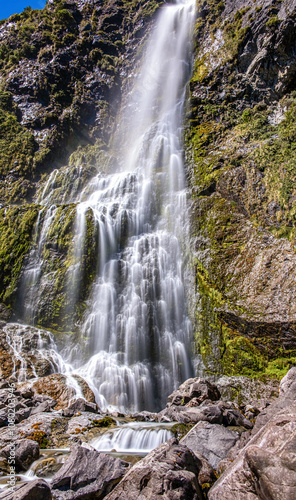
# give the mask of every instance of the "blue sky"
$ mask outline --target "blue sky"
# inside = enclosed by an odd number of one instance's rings
[[[7,0],[1,0],[0,11],[0,20],[8,18],[11,15],[15,13],[21,13],[24,9],[26,7],[31,6],[32,9],[41,9],[45,6],[46,0]]]

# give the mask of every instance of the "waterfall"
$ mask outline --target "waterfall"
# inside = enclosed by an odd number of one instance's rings
[[[105,452],[109,452],[113,450],[124,453],[147,453],[161,444],[174,436],[173,432],[171,430],[171,425],[148,423],[141,423],[135,422],[120,426],[107,432],[96,438],[91,443],[92,446],[99,451]]]
[[[182,127],[186,88],[191,72],[191,40],[195,11],[195,0],[180,0],[161,9],[148,43],[141,69],[136,77],[117,130],[114,143],[121,157],[115,173],[107,175],[100,173],[93,178],[82,191],[68,202],[76,202],[76,215],[73,264],[69,270],[68,293],[72,300],[69,315],[75,310],[82,273],[82,249],[86,236],[86,217],[90,211],[95,222],[98,245],[97,262],[93,263],[96,276],[81,329],[80,345],[64,347],[61,353],[67,365],[86,380],[95,393],[98,404],[103,409],[118,409],[122,411],[157,410],[164,406],[167,395],[183,381],[193,375],[191,344],[192,340],[192,328],[186,309],[181,248],[188,226],[186,202],[187,196],[183,162]],[[23,272],[34,302],[34,288],[40,277],[42,262],[40,251],[44,242],[43,234],[55,212],[55,206],[49,210],[37,239],[31,266]],[[50,191],[55,189],[56,170],[44,188],[38,202],[50,204]]]

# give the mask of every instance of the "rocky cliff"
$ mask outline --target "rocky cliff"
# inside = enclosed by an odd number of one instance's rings
[[[190,84],[185,136],[188,181],[191,192],[191,262],[196,278],[196,299],[191,311],[195,329],[197,350],[201,355],[204,369],[209,373],[282,376],[296,359],[295,336],[295,130],[296,96],[295,71],[295,1],[198,1],[194,43],[194,70]],[[97,261],[96,230],[92,214],[88,213],[86,238],[83,250],[83,282],[74,312],[67,292],[68,280],[67,270],[73,263],[73,238],[75,232],[75,197],[97,170],[107,172],[122,152],[112,142],[116,118],[129,90],[129,75],[137,71],[137,63],[160,1],[73,1],[50,0],[42,11],[28,9],[2,22],[0,29],[1,78],[0,83],[0,140],[1,148],[0,171],[1,223],[0,244],[0,311],[2,319],[8,320],[12,314],[57,332],[73,332],[85,308]],[[24,270],[35,251],[43,265],[37,293],[21,297]],[[45,219],[49,221],[45,238],[38,232]],[[36,302],[32,317],[26,316],[27,305]]]
[[[296,106],[295,77],[295,2],[259,1],[230,1],[222,2],[208,1],[199,3],[196,27],[194,72],[190,84],[190,106],[186,136],[186,151],[189,181],[192,195],[192,221],[194,262],[196,273],[197,306],[196,333],[205,367],[210,372],[222,371],[228,374],[284,374],[291,360],[295,362],[295,211],[295,113]]]

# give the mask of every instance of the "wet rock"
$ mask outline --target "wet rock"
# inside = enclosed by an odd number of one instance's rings
[[[51,500],[52,498],[50,487],[48,485],[43,479],[38,479],[33,481],[28,482],[15,487],[13,491],[4,491],[0,496],[0,500]]]
[[[212,424],[205,422],[199,422],[182,438],[181,443],[185,445],[194,452],[202,454],[209,462],[212,467],[217,470],[220,461],[226,457],[229,451],[235,444],[239,438],[238,434],[220,425]]]
[[[100,499],[105,497],[121,479],[126,472],[129,465],[121,460],[105,454],[77,445],[72,448],[70,456],[60,470],[53,478],[51,483],[53,495],[56,500],[72,499],[73,500],[82,498],[86,500],[94,498]]]
[[[49,376],[38,379],[32,384],[32,388],[36,394],[45,394],[51,397],[57,401],[55,409],[64,409],[68,408],[70,404],[74,403],[76,394],[76,391],[74,387],[69,385],[69,382],[66,376],[61,374],[54,374]],[[95,402],[95,396],[91,390],[87,385],[88,389],[84,394],[90,398],[90,402]]]
[[[146,411],[141,411],[143,412],[140,412],[132,414],[131,418],[136,420],[139,421],[148,421],[150,422],[157,421],[157,414]]]
[[[106,500],[131,500],[135,498],[149,499],[153,500],[161,498],[201,500],[203,497],[197,479],[199,473],[202,467],[202,463],[186,446],[179,444],[177,440],[173,438],[152,451],[143,459],[133,466],[122,480],[109,495],[107,495]]]
[[[60,470],[63,465],[62,463],[58,463],[54,457],[48,457],[38,462],[36,466],[34,468],[34,474],[41,478],[45,478],[51,476],[55,474]]]

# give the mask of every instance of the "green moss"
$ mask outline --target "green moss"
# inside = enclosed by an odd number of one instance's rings
[[[0,292],[0,299],[7,305],[13,305],[16,289],[24,258],[30,247],[33,229],[38,213],[38,207],[34,206],[26,206],[22,207],[12,207],[0,210],[0,281],[2,285]]]
[[[101,419],[96,419],[92,420],[91,426],[94,427],[109,427],[113,425],[116,425],[116,421],[112,418],[107,416]]]
[[[187,424],[177,423],[170,429],[173,434],[174,434],[176,438],[180,440],[183,437],[189,432],[194,425],[195,424]]]

